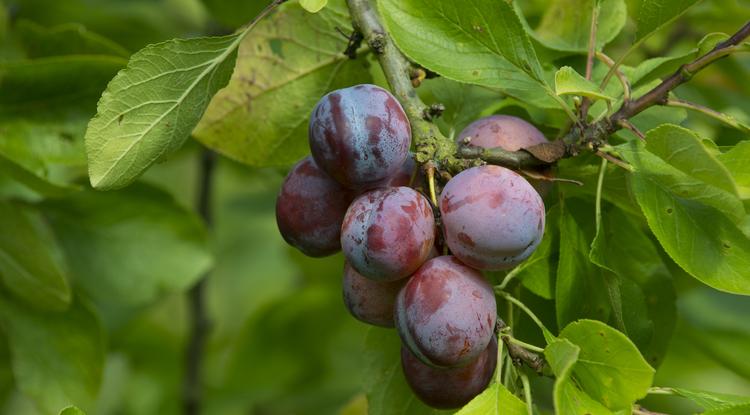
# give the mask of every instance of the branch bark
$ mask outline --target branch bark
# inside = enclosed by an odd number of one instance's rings
[[[205,343],[210,327],[210,322],[205,310],[204,299],[205,284],[208,274],[206,274],[189,290],[188,297],[191,327],[185,355],[185,375],[183,385],[183,407],[185,415],[197,415],[201,413],[202,397],[202,381],[201,370]],[[197,211],[209,228],[212,224],[212,215],[211,204],[214,172],[216,155],[208,149],[204,149],[200,161],[200,179],[196,204]]]

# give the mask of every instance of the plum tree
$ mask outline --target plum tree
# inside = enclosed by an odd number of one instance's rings
[[[347,208],[354,196],[351,191],[343,187],[319,168],[311,157],[306,157],[295,165],[284,180],[276,202],[276,218],[280,233],[287,242],[308,256],[319,257],[330,255],[340,250],[340,230]]]
[[[406,347],[402,346],[401,351],[402,368],[408,384],[417,396],[426,404],[439,409],[451,409],[463,406],[486,388],[491,379],[497,363],[497,339],[493,336],[490,343],[474,360],[463,366],[450,368],[437,368],[423,363]]]
[[[411,131],[409,122],[399,102],[387,91],[375,85],[364,84],[334,91],[323,97],[313,110],[309,125],[309,143],[313,157],[320,167],[338,181],[349,188],[364,189],[375,187],[386,178],[393,175],[401,168],[408,156],[411,139]]]
[[[343,296],[346,307],[354,317],[363,322],[374,325],[385,327],[394,327],[394,307],[396,298],[400,289],[406,283],[406,279],[379,282],[363,276],[347,263],[345,263],[343,275]]]
[[[409,280],[399,294],[396,303],[395,314],[396,326],[403,343],[421,360],[429,365],[445,367],[461,366],[478,357],[486,348],[493,336],[496,320],[496,304],[493,289],[478,271],[466,266],[453,256],[442,256],[427,261]]]
[[[440,206],[446,242],[452,253],[466,264],[479,269],[490,270],[507,269],[515,266],[530,256],[540,242],[543,235],[545,223],[545,209],[541,197],[531,185],[517,173],[499,166],[487,165],[465,170],[451,179],[444,188],[440,198]]]
[[[432,209],[428,201],[420,194],[408,187],[395,187],[374,190],[361,195],[353,201],[346,213],[341,232],[341,243],[345,257],[358,272],[367,277],[380,281],[391,281],[406,277],[418,269],[427,258],[434,244],[435,234],[435,224]]]
[[[471,123],[459,134],[457,139],[459,143],[463,142],[466,138],[470,138],[470,145],[486,148],[500,147],[508,151],[516,151],[535,145],[548,142],[545,136],[536,127],[524,120],[515,116],[503,115],[492,115],[490,116],[481,118]]]

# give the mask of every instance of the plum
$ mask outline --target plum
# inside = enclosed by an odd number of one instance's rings
[[[394,327],[394,307],[396,298],[400,289],[406,283],[406,279],[379,282],[365,277],[360,274],[346,262],[345,262],[343,280],[343,296],[346,307],[354,317],[363,322],[377,326],[388,327]]]
[[[341,243],[344,255],[353,268],[366,277],[379,281],[391,281],[407,277],[419,268],[429,255],[435,239],[435,225],[432,208],[426,198],[409,187],[394,187],[378,189],[362,194],[353,201],[346,213],[341,232]]]
[[[440,409],[451,409],[464,406],[487,387],[495,370],[497,362],[497,341],[494,336],[484,351],[475,359],[464,366],[452,368],[438,368],[424,364],[407,348],[402,345],[401,352],[402,368],[407,381],[417,397],[429,406]]]
[[[477,270],[468,267],[452,256],[440,256],[426,262],[409,280],[397,297],[395,311],[396,326],[403,343],[425,364],[441,367],[455,367],[464,365],[478,357],[491,341],[495,327],[497,311],[493,289]]]
[[[276,201],[276,217],[279,230],[286,242],[295,247],[308,256],[319,257],[330,255],[340,250],[340,232],[346,210],[354,197],[352,193],[330,177],[318,167],[312,158],[308,156],[296,164],[289,173],[283,183]]]
[[[524,120],[515,116],[503,115],[493,115],[476,120],[469,125],[458,135],[458,142],[462,143],[467,137],[471,139],[470,145],[486,148],[500,147],[508,151],[515,151],[539,144],[549,142],[545,137],[536,127]]]
[[[309,143],[312,155],[318,165],[335,179],[347,187],[360,190],[376,187],[385,179],[397,173],[408,157],[411,140],[411,131],[409,122],[401,105],[387,90],[374,85],[364,84],[334,91],[323,97],[313,110],[309,125]]]
[[[470,145],[485,148],[500,147],[507,151],[518,151],[539,144],[549,142],[539,129],[528,122],[518,117],[506,115],[493,115],[476,120],[465,128],[458,136],[458,143],[462,143],[466,138],[470,138]],[[542,196],[549,193],[551,189],[551,182],[546,180],[527,179]],[[539,173],[544,176],[551,176],[551,169],[540,169]]]
[[[475,268],[486,270],[496,270],[512,268],[530,256],[537,247],[542,238],[545,224],[545,209],[542,199],[535,189],[523,178],[511,170],[498,166],[486,165],[465,170],[451,179],[444,188],[439,201],[445,240],[452,253],[463,262]]]

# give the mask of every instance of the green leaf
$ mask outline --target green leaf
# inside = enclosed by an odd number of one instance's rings
[[[715,409],[710,411],[704,412],[704,415],[744,415],[750,412],[750,403],[744,404],[727,407]]]
[[[701,138],[695,133],[685,128],[673,125],[665,125],[648,132],[646,149],[664,160],[674,167],[688,175],[725,191],[733,196],[737,196],[737,189],[734,181],[728,170],[713,156],[703,144]],[[738,209],[738,216],[742,216],[745,209]]]
[[[526,404],[510,392],[506,387],[499,383],[493,383],[455,414],[458,415],[487,415],[491,414],[500,415],[528,415]]]
[[[713,410],[722,409],[738,405],[739,404],[750,404],[750,397],[712,392],[678,388],[661,388],[688,399],[699,405],[705,410]]]
[[[110,303],[134,306],[147,304],[163,293],[180,291],[191,285],[212,266],[212,257],[209,252],[206,230],[196,216],[179,205],[165,192],[144,184],[138,183],[126,190],[108,193],[101,193],[91,190],[73,194],[69,198],[45,202],[43,209],[67,255],[69,264],[78,284],[100,303]]]
[[[300,0],[300,5],[307,11],[312,13],[316,13],[326,7],[328,0]]]
[[[659,29],[670,23],[690,8],[702,0],[642,0],[641,3],[637,20],[636,41],[641,41]]]
[[[242,38],[243,31],[229,36],[183,40],[177,39],[146,47],[132,56],[127,67],[111,81],[98,104],[97,115],[90,121],[86,135],[86,151],[89,162],[90,181],[94,187],[103,190],[123,187],[131,183],[151,165],[172,153],[184,143],[202,116],[212,96],[227,83],[232,73],[237,52],[237,47]]]
[[[581,348],[580,352],[572,373],[578,384],[588,395],[611,410],[629,409],[635,401],[645,396],[652,383],[655,371],[644,359],[633,344],[625,335],[601,322],[593,320],[581,320],[570,324],[561,331],[559,337],[567,340]]]
[[[27,20],[21,20],[16,24],[15,29],[21,43],[29,58],[35,58],[65,55],[110,55],[125,58],[129,57],[130,53],[120,45],[96,33],[87,30],[82,24],[70,23],[47,28]]]
[[[666,251],[678,265],[693,276],[706,284],[720,290],[740,294],[750,294],[750,241],[725,214],[716,209],[716,203],[726,197],[726,192],[687,175],[651,153],[639,142],[632,142],[618,147],[621,156],[635,168],[631,181],[636,198],[646,217],[650,228]]]
[[[410,389],[403,374],[400,359],[400,341],[395,331],[378,328],[370,328],[365,339],[365,382],[364,389],[367,394],[369,415],[408,415],[431,414],[438,412],[421,403]]]
[[[612,415],[611,411],[594,400],[583,391],[578,388],[571,376],[574,367],[578,361],[581,350],[582,349],[566,339],[557,339],[549,344],[544,351],[545,357],[556,377],[553,389],[553,402],[556,414],[585,415]]]
[[[561,204],[560,223],[560,238],[559,261],[557,271],[555,291],[557,323],[560,328],[568,323],[581,318],[593,318],[606,320],[610,310],[609,301],[604,280],[606,271],[590,261],[589,254],[591,243],[594,237],[594,231],[593,206],[580,200],[568,198]],[[586,301],[580,301],[580,293],[586,293]]]
[[[725,153],[719,154],[718,158],[728,170],[732,176],[737,186],[740,197],[746,200],[750,199],[750,163],[747,162],[750,160],[750,141],[742,141]]]
[[[60,411],[59,415],[86,415],[85,412],[84,412],[77,407],[73,406],[70,406]]]
[[[0,278],[9,291],[37,308],[47,310],[64,310],[71,303],[71,291],[68,281],[65,259],[48,226],[40,215],[33,209],[9,202],[0,201]]]
[[[124,66],[125,60],[119,57],[109,56],[84,56],[72,55],[51,57],[0,64],[0,118],[4,119],[21,116],[34,119],[49,118],[50,114],[65,115],[84,112],[90,117],[94,104],[109,80]]]
[[[592,16],[592,12],[596,3],[600,3],[600,12],[598,20],[596,48],[600,49],[613,40],[624,26],[627,18],[627,10],[624,0],[554,0],[546,9],[539,26],[531,33],[533,37],[546,47],[557,50],[575,52],[586,52],[588,48]]]
[[[12,368],[17,387],[22,392],[33,400],[43,413],[55,413],[62,407],[72,404],[92,403],[99,387],[104,357],[103,332],[97,317],[93,312],[78,301],[74,302],[68,310],[62,313],[47,313],[34,311],[0,296],[0,321],[7,336],[11,357]]]
[[[670,181],[670,190],[681,197],[687,197],[713,207],[723,212],[735,222],[741,221],[745,215],[744,207],[737,194],[736,187],[728,171],[705,147],[698,136],[690,130],[674,125],[667,124],[647,132],[646,148],[650,155],[657,156],[653,161],[658,164],[664,164],[682,173]]]
[[[321,97],[331,90],[372,81],[363,59],[351,60],[341,53],[346,47],[348,41],[336,31],[337,27],[347,27],[351,24],[343,1],[332,1],[325,9],[312,16],[296,3],[290,3],[259,23],[254,30],[241,44],[235,72],[228,86],[215,96],[193,135],[205,145],[231,158],[254,166],[287,165],[309,153],[307,134],[310,112]]]
[[[63,195],[78,187],[72,182],[85,173],[86,164],[83,141],[87,120],[95,110],[95,103],[107,83],[127,61],[117,57],[72,55],[0,64],[0,75],[4,79],[0,84],[0,170],[42,195],[55,196]]]
[[[557,95],[578,95],[588,97],[594,99],[602,99],[610,101],[615,99],[607,95],[602,92],[599,87],[579,74],[572,67],[566,66],[559,69],[555,75],[555,90]]]
[[[612,277],[606,279],[616,327],[633,341],[650,364],[655,367],[660,363],[666,352],[674,328],[676,316],[675,291],[667,270],[661,259],[657,247],[645,233],[646,229],[638,225],[622,211],[606,204],[602,211],[602,220],[601,227],[592,243],[590,258],[592,262],[613,272]],[[621,242],[628,241],[626,245]]]
[[[458,2],[447,0],[430,1],[426,0],[385,0],[378,2],[380,12],[386,26],[397,45],[408,57],[427,68],[447,78],[462,82],[497,88],[517,98],[549,108],[555,108],[559,105],[553,98],[553,93],[530,40],[513,5],[507,1],[477,0]]]

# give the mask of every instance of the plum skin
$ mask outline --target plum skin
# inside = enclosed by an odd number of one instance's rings
[[[313,110],[309,125],[309,143],[313,157],[318,165],[332,177],[347,187],[360,190],[376,187],[385,179],[395,174],[402,166],[408,157],[411,140],[411,128],[405,113],[398,101],[386,90],[375,85],[363,84],[333,91],[322,98]]]
[[[407,280],[403,279],[394,281],[377,282],[361,275],[345,261],[343,276],[343,296],[346,307],[353,316],[364,323],[384,327],[394,327],[394,308],[397,295]]]
[[[353,268],[366,277],[379,281],[391,281],[407,277],[419,268],[429,255],[435,239],[435,224],[432,209],[426,198],[409,187],[380,188],[363,194],[353,201],[346,213],[341,230],[341,244],[344,255]]]
[[[402,369],[409,385],[417,397],[429,406],[440,409],[452,409],[464,406],[487,387],[495,370],[497,362],[497,341],[494,336],[489,345],[476,359],[461,367],[453,368],[436,368],[423,363],[405,347],[401,348]]]
[[[467,265],[484,270],[496,270],[512,268],[530,256],[541,241],[544,232],[545,220],[545,209],[541,197],[527,181],[515,172],[499,166],[486,165],[465,170],[451,179],[444,188],[439,201],[446,242],[452,253]]]
[[[494,335],[497,312],[494,292],[491,286],[478,271],[467,266],[452,256],[441,256],[427,261],[409,280],[399,294],[396,301],[395,314],[396,327],[404,345],[425,364],[438,367],[455,367],[464,365],[478,357],[487,346]]]
[[[545,136],[536,127],[524,120],[515,116],[503,115],[492,115],[490,116],[481,118],[468,125],[458,136],[458,143],[462,143],[466,137],[470,138],[470,145],[486,148],[500,147],[507,151],[516,151],[530,147],[539,144],[548,142]]]
[[[286,176],[276,200],[276,216],[278,229],[285,241],[308,256],[315,257],[328,256],[340,250],[340,231],[346,211],[354,196],[350,191],[331,178],[317,166],[312,158],[308,156],[296,164]]]

